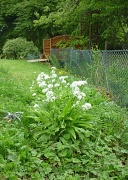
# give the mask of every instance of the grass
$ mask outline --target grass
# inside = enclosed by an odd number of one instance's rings
[[[25,107],[28,106],[32,100],[32,98],[30,94],[30,90],[29,88],[34,80],[35,80],[38,74],[42,71],[48,71],[48,66],[45,65],[40,63],[28,63],[27,61],[15,60],[0,60],[0,101],[2,102],[0,105],[0,111],[6,112],[10,111],[12,112],[23,111],[27,108]]]
[[[13,180],[35,180],[33,179],[42,180],[81,180],[85,179],[104,180],[127,180],[128,176],[128,122],[128,115],[126,110],[118,106],[112,101],[110,99],[106,98],[104,93],[100,93],[94,88],[88,85],[85,85],[79,89],[87,95],[79,102],[79,106],[75,105],[78,98],[73,96],[69,84],[77,80],[81,80],[77,77],[72,77],[62,69],[51,73],[51,69],[49,65],[38,63],[29,63],[23,60],[0,60],[0,130],[0,179]],[[57,88],[53,88],[54,95],[58,98],[54,101],[46,101],[46,96],[42,92],[46,87],[39,88],[34,82],[32,91],[29,90],[34,80],[36,82],[37,77],[42,71],[46,74],[50,76],[57,74],[57,78],[42,79],[40,83],[45,80],[49,88],[56,84],[61,84]],[[6,120],[4,118],[7,112],[14,113],[20,111],[24,113],[21,116],[21,121],[16,120],[10,121],[10,119]],[[87,102],[91,104],[93,107],[85,111],[81,109],[81,104]],[[63,75],[68,75],[68,79],[66,79],[66,83],[61,82],[58,77]],[[34,104],[39,105],[37,109],[32,108]],[[37,95],[32,96],[32,92]],[[50,93],[52,89],[48,90]]]

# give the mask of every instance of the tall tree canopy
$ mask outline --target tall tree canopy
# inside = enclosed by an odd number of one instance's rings
[[[57,28],[61,27],[60,32],[63,33],[69,33],[75,35],[82,35],[84,38],[86,42],[87,46],[87,48],[89,48],[97,44],[99,48],[104,48],[104,41],[108,41],[110,49],[111,48],[116,48],[122,44],[128,42],[128,8],[127,10],[128,5],[128,1],[124,0],[106,0],[108,1],[98,0],[66,0],[58,4],[59,8],[58,7],[57,11],[52,12],[47,16],[41,16],[38,21],[37,19],[34,23],[38,26],[45,24],[49,25],[49,22],[54,22],[54,26]]]
[[[43,25],[39,26],[34,26],[34,25],[33,21],[39,18],[37,17],[40,16],[47,15],[56,10],[57,5],[58,1],[54,0],[55,1],[47,0],[21,0],[9,0],[11,1],[5,0],[1,0],[0,3],[1,10],[0,17],[0,48],[2,49],[3,44],[4,44],[7,39],[15,38],[20,36],[26,38],[28,39],[26,40],[32,40],[39,49],[41,49],[42,45],[42,39],[47,36],[51,36],[52,32],[55,32],[53,24],[49,24],[49,27]]]
[[[101,0],[56,0],[21,0],[1,0],[0,3],[1,10],[0,15],[0,47],[1,49],[6,40],[9,39],[19,37],[19,36],[27,38],[27,40],[32,40],[39,49],[41,48],[42,44],[42,39],[48,37],[52,37],[56,35],[67,34],[71,34],[77,36],[82,36],[87,49],[96,45],[103,50],[105,41],[108,41],[108,47],[114,49],[112,48],[117,48],[123,44],[128,44],[128,1],[124,0],[109,0],[105,1]]]

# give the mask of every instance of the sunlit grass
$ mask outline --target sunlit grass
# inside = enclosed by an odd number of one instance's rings
[[[24,60],[0,60],[0,105],[0,110],[1,112],[16,111],[24,111],[29,104],[31,102],[32,98],[30,94],[29,88],[32,83],[32,81],[36,79],[37,75],[42,71],[47,72],[49,71],[49,66],[41,63],[30,63]]]

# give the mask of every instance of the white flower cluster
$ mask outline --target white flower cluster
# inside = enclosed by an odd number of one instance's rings
[[[83,106],[84,99],[86,96],[86,94],[80,90],[82,85],[84,85],[88,83],[85,81],[75,81],[70,84],[67,82],[68,76],[62,76],[58,77],[55,71],[56,69],[57,68],[53,67],[51,68],[51,72],[49,76],[43,72],[40,73],[37,78],[37,82],[38,86],[42,89],[42,92],[45,96],[46,97],[45,101],[49,102],[53,102],[54,101],[58,98],[62,96],[61,92],[63,91],[59,91],[58,92],[59,88],[62,90],[64,87],[66,90],[67,86],[70,90],[70,93],[77,99],[75,104],[73,104],[73,107],[80,106],[81,106],[83,110],[87,110],[91,108],[92,107],[90,103],[85,103]],[[36,104],[35,103],[34,108],[38,108],[39,106],[40,105]],[[36,96],[36,93],[33,93],[32,96]],[[30,89],[32,89],[31,87]],[[82,100],[82,104],[81,103]]]
[[[84,99],[83,98],[87,95],[83,92],[81,92],[79,87],[85,84],[87,84],[87,82],[85,81],[74,81],[70,86],[72,90],[73,95],[76,97],[77,97],[78,100]]]
[[[84,103],[86,104],[82,105],[82,109],[85,110],[91,109],[92,107],[90,103]]]
[[[61,83],[66,84],[66,80],[64,80],[68,78],[68,76],[61,76],[60,78],[59,76],[59,81],[60,79]]]
[[[56,80],[55,79],[57,76],[57,74],[55,74],[55,67],[52,67],[51,76],[49,76],[43,72],[38,75],[37,79],[37,83],[40,88],[42,88],[42,94],[43,92],[46,96],[46,100],[47,102],[51,102],[55,101],[56,97],[52,89],[54,87],[52,83]],[[54,78],[54,81],[53,80]]]

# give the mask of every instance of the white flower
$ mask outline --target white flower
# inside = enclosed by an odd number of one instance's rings
[[[80,93],[80,88],[76,86],[77,87],[75,87],[71,90],[75,91],[79,91]]]
[[[44,93],[45,93],[49,91],[49,90],[50,89],[46,88],[41,91]]]
[[[52,79],[52,83],[56,82],[55,81],[55,79]]]
[[[77,101],[76,102],[74,105],[73,103],[73,107],[79,106],[79,103],[81,102]]]
[[[52,102],[56,100],[56,97],[54,96],[50,97],[51,98],[47,97],[46,101],[48,102]]]
[[[51,67],[52,70],[56,70],[56,67]]]
[[[73,95],[77,97],[79,94],[80,96],[80,91],[78,90],[74,90],[73,93]]]
[[[85,97],[87,95],[83,92],[80,93],[82,97]]]
[[[47,74],[44,74],[44,79],[46,80],[50,78]]]
[[[59,87],[61,85],[56,83],[54,86],[55,87]]]
[[[56,78],[58,76],[56,74],[52,74],[51,77],[52,78]]]
[[[62,80],[61,83],[66,84],[66,80]]]
[[[55,74],[55,71],[53,70],[50,72],[53,74]]]
[[[49,84],[48,87],[50,89],[54,86],[51,84]]]
[[[80,101],[83,97],[81,95],[78,95],[77,97]]]
[[[92,107],[93,106],[89,103],[84,103],[86,104],[82,105],[82,109],[85,110],[91,109]]]
[[[88,81],[78,81],[78,86],[80,86],[88,83],[86,82]]]
[[[39,87],[43,87],[47,85],[45,81],[41,81],[43,82],[38,83]]]
[[[42,80],[43,78],[44,73],[43,72],[39,74],[37,78],[37,82]]]
[[[46,101],[51,102],[53,102],[56,98],[54,95],[53,91],[48,91],[46,94],[46,99],[47,97]]]
[[[31,85],[30,90],[33,88]]]
[[[53,91],[48,91],[46,94],[47,97],[52,97],[54,95]]]
[[[80,86],[88,83],[86,82],[88,81],[74,81],[70,86],[71,88],[75,88],[76,86]]]
[[[32,96],[36,96],[36,93],[33,93]]]
[[[60,76],[59,79],[63,81],[64,80],[69,77],[67,76]]]
[[[38,108],[39,106],[40,105],[36,104],[35,103],[34,108]]]
[[[80,92],[79,88],[75,88],[74,92],[73,90],[73,95],[79,99],[80,100],[86,96],[87,95],[83,92]]]

